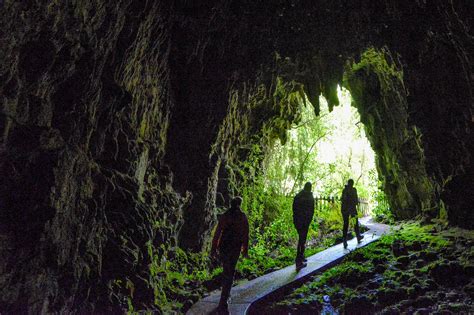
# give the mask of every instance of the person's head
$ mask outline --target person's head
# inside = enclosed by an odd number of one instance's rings
[[[354,180],[353,179],[349,179],[347,183],[347,184],[349,187],[353,187],[354,183]]]
[[[312,190],[312,186],[311,182],[306,182],[304,186],[304,190],[307,191],[311,192],[310,191]]]
[[[241,205],[243,201],[243,199],[239,196],[236,197],[231,200],[231,209],[240,209]]]

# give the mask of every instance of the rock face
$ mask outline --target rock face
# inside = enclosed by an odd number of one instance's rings
[[[420,132],[416,126],[409,123],[408,118],[408,96],[403,83],[403,73],[395,68],[394,64],[389,64],[390,55],[383,51],[377,51],[370,49],[363,54],[361,62],[353,66],[348,75],[347,82],[358,108],[368,136],[375,151],[377,152],[377,165],[378,173],[383,175],[385,191],[390,200],[395,217],[402,218],[409,218],[420,211],[430,215],[436,214],[436,202],[433,195],[434,191],[432,181],[426,172],[424,151],[422,145]]]
[[[182,207],[188,201],[172,189],[172,175],[167,167],[161,163],[164,154],[171,106],[170,99],[168,57],[170,48],[169,31],[169,15],[158,6],[131,1],[98,5],[83,3],[68,5],[51,2],[47,5],[7,2],[2,9],[1,90],[2,111],[0,117],[2,132],[0,171],[1,175],[0,206],[1,233],[3,237],[0,266],[0,309],[15,313],[27,311],[34,313],[78,310],[86,313],[103,306],[107,308],[110,281],[127,277],[137,278],[149,262],[145,243],[176,245],[179,228],[182,224]],[[157,229],[153,222],[160,222],[164,228]]]
[[[318,95],[322,93],[333,107],[337,105],[336,86],[344,83],[351,91],[378,157],[378,171],[397,217],[435,216],[441,208],[452,223],[472,227],[473,146],[472,31],[469,19],[473,4],[469,1],[356,1],[286,1],[278,2],[216,1],[205,4],[178,0],[172,4],[133,0],[101,2],[7,1],[0,3],[0,100],[0,125],[2,132],[0,147],[0,310],[38,312],[111,310],[120,306],[117,280],[128,279],[136,284],[136,301],[144,306],[154,303],[147,284],[148,246],[170,250],[177,244],[198,252],[206,241],[218,207],[222,207],[251,175],[240,172],[249,157],[258,163],[271,139],[278,137],[284,142],[287,129],[297,120],[304,93],[319,113]],[[256,157],[252,148],[261,148]]]

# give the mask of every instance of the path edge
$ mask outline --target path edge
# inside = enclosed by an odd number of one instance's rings
[[[256,300],[250,303],[249,304],[244,313],[244,315],[257,315],[262,313],[258,310],[259,305],[263,303],[267,300],[285,296],[285,295],[309,280],[309,278],[317,274],[325,271],[340,264],[345,257],[352,252],[361,248],[363,248],[380,240],[381,235],[377,235],[378,237],[362,245],[357,247],[353,250],[343,256],[336,259],[317,269],[298,279],[287,284]]]

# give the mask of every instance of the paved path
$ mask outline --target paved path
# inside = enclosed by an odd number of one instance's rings
[[[358,247],[362,247],[378,239],[383,234],[390,230],[388,225],[373,222],[370,217],[364,217],[359,221],[369,229],[364,235],[365,236],[361,243],[357,244],[356,237],[348,242],[348,249],[344,249],[342,244],[336,245],[307,258],[307,267],[297,271],[294,265],[289,266],[236,286],[231,289],[231,300],[229,306],[229,311],[231,315],[246,314],[251,304],[257,301],[271,293],[288,285],[303,281],[315,273],[326,269],[338,263],[346,255],[352,250]],[[208,296],[194,304],[186,314],[189,315],[196,315],[211,314],[216,308],[218,304],[220,296],[220,291],[214,291]]]

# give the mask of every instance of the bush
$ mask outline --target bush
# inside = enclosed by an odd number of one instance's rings
[[[393,223],[394,220],[392,212],[388,201],[384,192],[383,192],[379,190],[374,192],[373,197],[377,204],[375,208],[373,209],[373,213],[376,221],[384,223]]]

